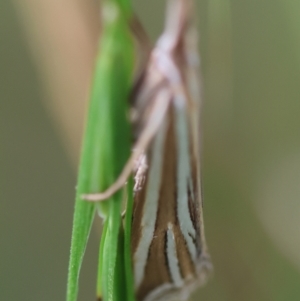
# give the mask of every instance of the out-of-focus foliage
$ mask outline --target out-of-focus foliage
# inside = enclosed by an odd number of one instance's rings
[[[297,1],[287,0],[243,1],[199,0],[197,8],[204,87],[203,122],[203,173],[205,222],[207,238],[214,263],[215,273],[208,285],[194,295],[193,300],[227,301],[254,300],[296,301],[300,299],[300,221],[300,192],[299,188],[300,172],[300,43],[300,5]],[[54,122],[41,99],[51,102],[64,87],[80,91],[84,97],[88,81],[86,68],[81,89],[78,81],[72,86],[66,77],[58,77],[53,81],[41,71],[51,65],[59,75],[59,70],[73,70],[69,75],[80,73],[80,68],[69,69],[57,57],[88,53],[75,42],[80,27],[77,23],[45,36],[39,45],[47,45],[48,56],[42,57],[43,49],[32,46],[29,34],[23,35],[23,25],[34,24],[34,19],[17,18],[14,11],[20,12],[26,5],[33,5],[31,0],[14,1],[15,11],[10,0],[0,3],[0,48],[1,150],[0,257],[0,300],[64,300],[72,217],[75,180],[75,173],[69,165],[70,147],[65,154],[62,147],[62,139],[66,145],[72,126],[66,128],[61,120],[73,120],[72,112],[83,112],[84,104],[79,110],[69,93],[67,109],[64,116]],[[94,280],[96,273],[97,231],[93,233],[84,264],[79,300],[94,300]],[[154,37],[160,32],[163,14],[163,1],[136,1],[135,4],[139,15]],[[63,47],[51,48],[51,37],[61,36],[78,46],[66,53]],[[85,12],[87,21],[94,1],[77,1],[89,7]],[[41,91],[47,81],[47,91],[53,89],[58,93],[45,96]],[[30,54],[28,45],[39,54],[39,60],[35,60],[34,51]],[[81,134],[77,128],[74,134],[79,144]],[[50,56],[50,65],[39,66]],[[97,31],[96,22],[89,26]],[[72,3],[65,0],[51,3]],[[65,109],[62,96],[59,104]]]

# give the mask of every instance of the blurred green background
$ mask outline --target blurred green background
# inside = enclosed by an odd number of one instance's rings
[[[214,276],[206,286],[193,295],[193,300],[226,301],[256,300],[267,301],[300,300],[300,74],[300,2],[296,0],[231,1],[225,0],[198,0],[197,7],[204,88],[203,123],[203,180],[206,234],[215,269]],[[0,5],[0,97],[1,143],[0,260],[0,300],[64,300],[65,294],[78,156],[89,81],[99,28],[98,11],[95,1],[1,0]],[[97,222],[91,235],[81,278],[79,301],[94,300],[96,266],[100,223]],[[164,13],[164,1],[135,0],[136,10],[154,39],[161,31]]]

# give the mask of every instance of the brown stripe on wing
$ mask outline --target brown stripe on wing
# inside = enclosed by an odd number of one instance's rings
[[[173,228],[175,239],[177,256],[178,256],[179,265],[182,277],[184,281],[196,275],[196,270],[187,246],[187,243],[181,231],[180,226],[180,221],[176,212],[176,222]],[[195,216],[194,205],[192,195],[189,191],[189,187],[188,180],[190,179],[186,179],[187,181],[187,188],[186,192],[188,195],[188,208],[185,209],[189,211],[189,215],[192,221],[197,236],[197,217]],[[175,171],[176,176],[178,171]],[[192,239],[194,239],[191,234]],[[190,139],[187,140],[190,141]],[[191,169],[192,171],[192,166]]]
[[[176,196],[176,175],[175,171],[176,167],[176,161],[175,136],[171,110],[167,116],[170,118],[167,127],[164,149],[162,172],[162,179],[160,191],[160,196],[158,202],[158,209],[157,216],[152,217],[157,220],[156,221],[153,239],[149,249],[147,264],[146,263],[144,278],[137,292],[137,299],[142,300],[152,291],[158,287],[166,283],[171,283],[166,254],[166,233],[168,226],[168,222],[174,223],[176,219],[176,204],[175,200]],[[143,195],[145,199],[148,180],[150,179],[146,178],[146,183],[142,190],[144,190]],[[147,156],[151,161],[151,148]]]
[[[156,220],[154,236],[149,249],[148,257],[143,280],[137,292],[137,300],[143,300],[150,293],[164,284],[168,284],[172,285],[173,281],[170,273],[170,269],[167,257],[167,246],[166,235],[168,228],[168,224],[172,223],[175,239],[176,251],[178,258],[180,272],[183,280],[188,279],[196,275],[195,268],[188,250],[185,239],[181,231],[177,213],[177,147],[175,131],[174,109],[169,111],[168,117],[169,123],[167,126],[164,149],[162,172],[162,178],[158,208]],[[147,183],[140,194],[140,201],[144,203],[143,197],[145,198]],[[170,288],[170,293],[177,289],[174,286]],[[166,298],[168,294],[166,290],[165,294]],[[134,230],[135,225],[133,225],[133,232]]]
[[[197,256],[200,256],[201,252],[201,240],[200,233],[201,235],[200,226],[201,228],[200,221],[200,210],[202,211],[203,209],[201,205],[202,204],[201,197],[202,199],[201,191],[199,191],[200,185],[199,186],[200,181],[199,176],[200,176],[199,165],[199,158],[200,154],[196,154],[195,151],[197,149],[194,144],[195,142],[193,138],[192,129],[192,122],[188,122],[189,138],[189,150],[190,156],[191,178],[191,188],[189,182],[187,186],[188,196],[189,210],[192,222],[194,227],[196,231],[196,239],[195,243],[197,248]],[[192,118],[193,114],[191,114],[190,118]]]
[[[184,281],[193,277],[197,274],[196,273],[195,267],[190,254],[187,247],[185,238],[184,237],[182,233],[178,224],[173,227],[174,236],[175,236],[176,251],[178,259],[180,271],[181,271],[181,275]]]

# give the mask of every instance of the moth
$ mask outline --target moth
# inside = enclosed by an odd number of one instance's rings
[[[145,68],[134,87],[132,100],[133,116],[133,125],[136,141],[133,153],[117,181],[105,193],[86,195],[85,199],[97,201],[107,198],[124,185],[130,173],[135,169],[134,206],[132,220],[132,238],[131,242],[135,292],[137,301],[186,300],[194,289],[205,283],[212,269],[210,258],[207,248],[204,231],[203,208],[200,180],[200,141],[199,141],[201,93],[199,70],[199,58],[197,48],[197,32],[192,23],[193,4],[191,0],[168,0],[166,23],[164,31],[152,51]]]

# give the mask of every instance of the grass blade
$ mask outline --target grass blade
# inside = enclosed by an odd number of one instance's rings
[[[131,82],[133,66],[133,43],[127,22],[118,6],[112,1],[108,1],[103,4],[103,33],[101,38],[92,88],[90,105],[80,165],[74,217],[69,268],[67,295],[67,301],[73,301],[77,299],[79,275],[81,265],[96,208],[95,204],[87,202],[81,200],[80,196],[85,193],[91,193],[103,191],[114,181],[121,171],[130,153],[130,128],[127,114],[128,110],[128,96]],[[118,249],[119,230],[121,223],[121,208],[122,196],[120,191],[110,200],[97,205],[100,214],[107,219],[107,229],[105,235],[105,240],[100,248],[103,253],[104,270],[108,272],[102,279],[109,279],[108,284],[102,287],[110,292],[114,289],[111,282],[114,278]],[[98,292],[102,289],[98,286]]]

